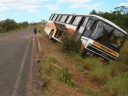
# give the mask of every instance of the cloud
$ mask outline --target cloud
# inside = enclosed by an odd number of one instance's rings
[[[102,2],[101,2],[93,4],[87,4],[89,3],[93,0],[57,0],[58,3],[69,3],[70,5],[71,10],[72,9],[81,8],[85,8],[90,10],[95,9],[99,9],[99,7],[104,3]]]
[[[103,6],[103,2],[98,2],[100,3],[91,4],[93,5],[86,4],[81,7],[83,7],[90,10],[94,10],[92,9],[98,10],[99,9],[102,4]]]
[[[57,10],[59,6],[59,4],[49,4],[44,7],[48,8],[48,10]]]
[[[2,12],[7,11],[13,9],[19,10],[23,10],[27,11],[31,13],[37,13],[38,12],[38,8],[42,7],[41,6],[40,4],[45,1],[49,1],[47,0],[0,0],[0,11]]]
[[[128,3],[120,3],[119,6],[124,6],[128,7]]]
[[[92,1],[93,0],[57,0],[57,2],[62,3],[73,3],[71,4],[82,3],[80,4],[84,3]]]
[[[75,9],[76,8],[80,8],[78,7],[84,6],[82,5],[88,2],[93,1],[91,0],[57,0],[58,3],[67,3],[71,4],[70,8]]]

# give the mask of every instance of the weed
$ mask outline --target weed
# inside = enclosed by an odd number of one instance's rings
[[[90,96],[99,96],[98,92],[95,91],[95,90],[88,86],[85,86],[83,90],[84,92]]]
[[[74,86],[75,85],[73,80],[72,79],[71,74],[68,68],[64,68],[60,70],[59,75],[59,80],[69,85],[70,86]]]

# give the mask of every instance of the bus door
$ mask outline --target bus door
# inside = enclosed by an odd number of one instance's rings
[[[96,24],[97,24],[98,20],[95,18],[94,17],[88,17],[88,18],[86,16],[87,20],[85,20],[85,23],[83,23],[84,26],[83,28],[84,28],[83,32],[82,32],[81,37],[80,37],[81,41],[83,43],[84,47],[87,47],[87,44],[90,43],[88,42],[88,39],[90,39],[93,32],[96,26]],[[87,42],[88,42],[88,43]]]
[[[65,25],[60,23],[56,23],[54,22],[57,29],[55,36],[57,39],[61,40],[62,34],[65,32],[67,32],[67,29]]]

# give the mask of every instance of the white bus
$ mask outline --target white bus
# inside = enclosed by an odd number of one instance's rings
[[[120,51],[121,48],[124,44],[127,36],[127,32],[126,32],[122,29],[110,21],[106,19],[96,15],[85,15],[67,14],[52,14],[49,19],[44,29],[44,30],[48,35],[50,40],[52,38],[60,42],[61,42],[61,38],[63,33],[66,32],[68,32],[72,34],[77,34],[79,38],[81,41],[81,45],[83,52],[82,50],[82,55],[97,55],[103,59],[106,60],[115,60],[118,58]]]

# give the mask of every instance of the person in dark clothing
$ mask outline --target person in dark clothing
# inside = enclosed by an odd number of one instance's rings
[[[37,34],[37,29],[38,28],[34,27],[34,33]]]

